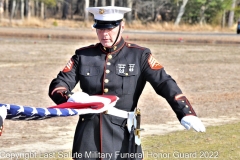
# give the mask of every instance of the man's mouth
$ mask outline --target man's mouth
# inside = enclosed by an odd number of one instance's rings
[[[112,41],[109,39],[101,39],[104,41]]]

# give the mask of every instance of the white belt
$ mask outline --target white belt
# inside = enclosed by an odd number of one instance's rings
[[[123,118],[127,118],[125,119],[129,118],[129,114],[135,113],[133,112],[128,112],[120,109],[114,108],[116,107],[112,107],[103,113],[108,114]]]

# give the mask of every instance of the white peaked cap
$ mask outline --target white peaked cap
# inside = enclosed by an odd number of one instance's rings
[[[122,7],[110,6],[105,6],[101,7],[90,7],[86,8],[87,10],[88,11],[94,15],[94,19],[96,20],[105,21],[116,21],[122,19],[123,19],[124,15],[124,13],[126,13],[132,10],[131,9],[131,8]]]

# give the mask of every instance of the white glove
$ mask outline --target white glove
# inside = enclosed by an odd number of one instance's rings
[[[7,108],[4,106],[0,106],[0,116],[2,117],[3,121],[4,121],[7,115]]]
[[[72,95],[71,95],[67,102],[81,102],[85,99],[88,99],[89,97],[89,95],[87,93],[83,92],[76,92]]]
[[[105,111],[114,107],[119,98],[115,96],[109,97],[111,95],[94,95],[90,96],[86,93],[82,92],[75,92],[68,100],[68,102],[77,103],[87,104],[88,103],[92,103],[94,107],[94,102],[97,105],[103,105],[103,107],[99,109],[86,108],[82,109],[78,109],[78,113],[79,115],[83,114],[94,113],[101,113]]]
[[[100,95],[101,96],[95,95],[89,96],[87,93],[83,92],[77,92],[72,95],[70,97],[67,102],[71,102],[84,103],[90,103],[99,102],[104,104],[104,106],[106,106],[110,104],[111,103],[111,99],[107,98],[104,97]]]
[[[200,132],[205,132],[206,130],[205,126],[203,124],[199,118],[195,116],[189,115],[190,116],[186,116],[181,119],[181,123],[187,130],[191,129],[191,126],[195,131]]]

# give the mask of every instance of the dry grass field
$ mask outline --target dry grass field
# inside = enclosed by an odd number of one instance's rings
[[[131,29],[142,30],[146,30],[165,31],[189,31],[218,32],[235,32],[237,24],[235,24],[231,27],[229,28],[227,27],[223,28],[219,25],[220,26],[212,26],[208,24],[200,25],[197,24],[195,25],[180,24],[179,26],[175,26],[172,22],[153,22],[143,23],[140,21],[134,21],[131,23],[127,24],[127,28]],[[0,19],[0,26],[3,27],[20,27],[41,28],[50,28],[54,27],[75,28],[84,28],[92,26],[93,20],[89,20],[89,22],[88,22],[73,20],[67,19],[69,20],[53,19],[50,18],[42,20],[38,18],[32,17],[31,18],[22,20],[20,19],[14,19],[11,21],[8,19],[4,18]]]
[[[167,72],[174,78],[190,101],[198,115],[206,126],[228,123],[239,121],[240,111],[240,78],[239,74],[240,66],[240,45],[197,44],[177,43],[165,43],[141,41],[138,42],[130,40],[133,43],[150,48],[155,57],[165,68]],[[1,90],[0,95],[0,103],[6,103],[31,106],[36,107],[46,107],[54,105],[54,104],[47,95],[49,83],[65,65],[76,49],[97,42],[96,39],[82,39],[78,40],[64,39],[44,39],[28,38],[0,37],[0,86]],[[74,132],[78,117],[48,119],[40,121],[16,121],[6,120],[4,124],[4,131],[2,137],[0,137],[0,146],[1,150],[11,152],[27,152],[34,151],[41,152],[63,150],[70,150]],[[158,96],[148,83],[142,95],[138,107],[142,109],[143,126],[146,130],[142,134],[161,134],[176,130],[183,130],[173,112],[165,100]],[[74,91],[80,90],[75,87]],[[37,32],[41,32],[40,28]]]

